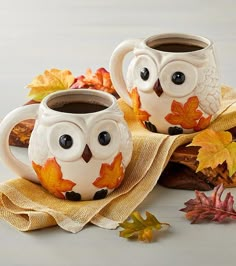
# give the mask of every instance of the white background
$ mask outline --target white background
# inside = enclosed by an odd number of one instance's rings
[[[216,45],[222,83],[236,87],[236,71],[234,63],[236,62],[236,0],[202,0],[192,1],[128,0],[93,0],[37,0],[0,0],[0,117],[3,117],[11,110],[27,101],[28,90],[26,86],[37,75],[49,68],[70,69],[75,76],[83,74],[89,66],[93,71],[102,66],[108,69],[109,59],[113,50],[121,41],[131,38],[144,38],[154,34],[169,32],[177,32],[197,34],[205,36],[213,40]],[[19,232],[3,221],[0,221],[0,265],[7,265],[145,265],[235,265],[236,253],[236,222],[221,224],[208,223],[197,225],[192,225],[184,218],[184,214],[179,211],[187,200],[194,197],[194,193],[190,191],[171,190],[160,187],[156,187],[138,208],[143,213],[147,210],[153,213],[162,221],[170,223],[171,227],[168,231],[160,233],[156,242],[149,244],[140,243],[119,238],[119,230],[106,230],[90,225],[78,234],[67,233],[58,227],[25,233]],[[0,182],[17,176],[16,175],[0,164]],[[236,196],[236,189],[229,190]]]

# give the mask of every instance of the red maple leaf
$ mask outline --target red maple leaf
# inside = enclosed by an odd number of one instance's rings
[[[223,201],[221,199],[222,194],[224,190],[223,183],[214,188],[212,195],[208,198],[203,192],[195,191],[196,197],[195,199],[191,199],[185,203],[186,207],[179,210],[185,212],[186,212],[186,218],[193,221],[190,223],[196,223],[200,222],[204,220],[208,220],[218,222],[223,222],[227,218],[236,219],[236,212],[233,207],[234,203],[234,199],[231,193],[228,193]]]

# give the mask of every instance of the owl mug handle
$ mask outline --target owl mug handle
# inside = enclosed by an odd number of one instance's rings
[[[130,52],[140,43],[141,39],[132,39],[130,40],[126,40],[120,43],[113,52],[110,61],[110,73],[112,82],[117,92],[120,96],[126,103],[132,107],[132,102],[127,89],[123,74],[123,62],[126,55]]]
[[[22,177],[32,181],[38,183],[38,181],[34,172],[32,168],[28,165],[17,159],[12,153],[10,149],[9,142],[9,137],[11,132],[15,125],[24,120],[31,119],[35,119],[37,115],[39,106],[39,104],[31,104],[33,105],[28,105],[20,107],[17,108],[12,111],[1,121],[0,126],[0,157],[5,164],[13,171]]]

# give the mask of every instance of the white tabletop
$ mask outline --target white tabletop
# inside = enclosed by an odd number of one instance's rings
[[[50,68],[70,69],[75,76],[83,74],[89,66],[93,71],[102,66],[108,69],[109,59],[114,48],[122,41],[129,38],[141,38],[158,33],[171,32],[182,32],[202,35],[208,37],[214,41],[216,45],[221,74],[222,82],[236,88],[236,77],[234,64],[236,60],[236,0],[201,0],[193,1],[181,0],[175,1],[147,0],[143,1],[121,0],[76,0],[42,0],[38,1],[26,0],[0,0],[0,93],[0,117],[4,116],[11,110],[27,101],[27,95],[28,91],[25,87],[35,76]],[[207,223],[192,225],[179,210],[187,200],[194,197],[194,192],[190,191],[172,190],[157,186],[137,209],[143,213],[147,210],[156,215],[161,221],[171,223],[171,228],[167,231],[161,232],[156,242],[149,244],[125,240],[119,237],[119,230],[105,230],[92,225],[86,226],[84,230],[76,234],[68,233],[57,227],[25,233],[19,232],[0,219],[0,265],[134,265],[138,266],[149,265],[235,265],[236,253],[235,249],[236,243],[235,222],[224,224]],[[0,182],[17,176],[1,163],[0,168]],[[236,189],[227,189],[236,197]]]

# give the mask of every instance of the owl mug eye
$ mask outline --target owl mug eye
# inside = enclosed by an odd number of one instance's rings
[[[85,141],[84,135],[80,127],[72,123],[68,122],[59,122],[50,127],[50,128],[47,134],[48,144],[49,149],[51,154],[58,159],[62,160],[63,161],[71,161],[79,158],[82,154],[84,148],[86,144]]]
[[[180,85],[184,83],[185,81],[185,74],[179,71],[175,72],[172,76],[172,82],[177,85]]]
[[[183,97],[189,94],[193,91],[197,84],[198,78],[198,73],[196,67],[189,63],[185,61],[175,60],[177,61],[172,61],[165,65],[161,71],[160,76],[160,82],[164,92],[168,95],[172,97]]]
[[[64,149],[68,149],[72,147],[73,143],[73,139],[70,135],[66,134],[62,134],[64,135],[60,136],[59,141],[60,146]]]
[[[141,69],[140,73],[140,77],[145,81],[147,81],[149,77],[149,72],[148,68],[145,67]]]
[[[89,146],[94,157],[100,159],[105,159],[117,154],[118,153],[121,141],[121,136],[119,127],[117,122],[112,120],[103,120],[93,125],[93,126],[90,132],[90,135]]]
[[[111,140],[111,136],[110,136],[109,132],[105,131],[101,131],[103,132],[99,133],[98,138],[99,143],[103,146],[105,146],[109,144]]]
[[[128,77],[131,79],[129,83],[133,83],[129,85],[131,88],[136,87],[140,90],[145,92],[152,91],[154,85],[158,77],[158,70],[157,65],[151,56],[145,55],[137,55],[139,56],[135,57],[129,67],[129,73]]]

